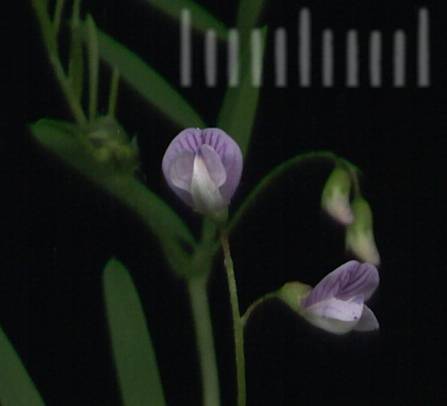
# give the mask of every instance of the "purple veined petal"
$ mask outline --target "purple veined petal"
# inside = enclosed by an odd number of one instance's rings
[[[170,182],[176,187],[188,192],[190,191],[192,176],[194,161],[195,153],[188,151],[184,151],[178,155],[176,159],[172,162],[167,171]]]
[[[362,315],[358,323],[354,326],[354,330],[357,331],[364,332],[377,330],[380,328],[379,323],[373,312],[368,306],[364,305]]]
[[[366,302],[379,285],[379,276],[377,270],[373,265],[365,263],[361,265],[358,261],[352,260],[342,265],[322,279],[312,290],[308,296],[303,300],[302,305],[305,307],[309,307],[317,303],[333,298],[344,300],[348,300],[361,295]]]
[[[163,173],[171,189],[186,203],[191,206],[195,206],[190,191],[186,187],[189,181],[192,180],[192,174],[193,166],[191,162],[190,154],[200,154],[203,158],[211,178],[215,182],[224,201],[228,205],[240,181],[243,165],[242,154],[239,147],[235,141],[222,130],[215,128],[204,129],[188,128],[179,133],[172,141],[169,145],[163,158],[162,165]]]
[[[216,186],[218,189],[226,182],[227,176],[226,171],[223,165],[220,157],[214,149],[208,145],[205,144],[200,147],[200,153],[202,157],[208,171],[210,177]]]
[[[169,176],[169,169],[174,161],[178,158],[179,155],[187,151],[191,152],[195,154],[198,150],[198,148],[201,144],[201,130],[196,128],[189,128],[180,132],[170,143],[167,148],[162,161],[162,170],[165,176],[168,180]]]
[[[203,130],[202,134],[204,143],[210,145],[217,153],[220,157],[223,165],[226,171],[226,182],[220,186],[220,190],[224,199],[228,202],[230,201],[240,181],[243,167],[243,160],[242,153],[237,143],[227,134],[223,130],[216,128],[209,128]]]

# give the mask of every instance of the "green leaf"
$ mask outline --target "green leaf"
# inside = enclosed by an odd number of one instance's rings
[[[46,1],[42,0],[32,0],[32,4],[41,27],[43,39],[46,46],[51,56],[57,53],[57,43],[53,23],[52,23],[48,13],[48,5]]]
[[[175,270],[180,273],[186,273],[189,262],[189,255],[182,249],[182,244],[191,247],[195,246],[195,240],[188,228],[178,216],[166,203],[130,174],[121,172],[112,164],[105,163],[99,160],[89,151],[81,140],[79,129],[75,126],[65,122],[47,119],[43,119],[31,125],[32,133],[39,143],[66,163],[119,200],[123,204],[137,214],[145,225],[156,235],[160,242],[168,260]]]
[[[242,68],[240,85],[237,87],[232,87],[227,90],[221,110],[218,117],[218,126],[230,134],[236,141],[239,145],[244,155],[246,154],[251,136],[255,118],[259,97],[260,87],[256,87],[252,85],[250,54],[250,48],[247,46],[242,54],[241,63]],[[262,28],[262,41],[265,49],[265,43],[267,32],[267,27]]]
[[[146,0],[146,2],[170,16],[179,20],[182,9],[186,9],[190,11],[191,15],[191,26],[196,29],[201,31],[205,31],[209,29],[214,29],[218,38],[226,40],[228,28],[223,23],[211,14],[203,7],[191,0]]]
[[[98,29],[97,31],[99,46],[100,57],[113,68],[118,68],[122,79],[135,89],[144,99],[154,106],[180,127],[205,127],[203,120],[174,88],[156,71],[145,63],[135,54],[123,45]]]
[[[249,36],[252,29],[256,26],[257,22],[262,10],[265,0],[240,0],[239,5],[237,17],[237,22],[236,26],[239,31],[242,46],[245,46],[249,41]]]
[[[166,405],[155,354],[142,307],[137,291],[127,270],[121,263],[113,259],[106,264],[103,276],[103,284],[105,303],[113,354],[123,402],[124,406],[139,406],[143,405],[160,406]]]
[[[43,406],[44,403],[32,380],[28,374],[19,357],[1,327],[0,328],[0,404],[7,406]]]

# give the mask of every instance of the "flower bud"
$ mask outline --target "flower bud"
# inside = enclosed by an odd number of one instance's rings
[[[86,146],[96,159],[101,162],[107,164],[111,164],[116,168],[133,174],[139,165],[139,154],[135,142],[130,140],[121,126],[114,118],[107,116],[99,117],[99,118],[87,128],[84,141]]]
[[[213,219],[220,222],[225,221],[227,214],[227,208],[240,180],[243,164],[242,153],[235,141],[223,131],[216,128],[202,129],[188,128],[179,133],[169,145],[163,158],[162,165],[163,174],[169,186],[177,195],[181,199],[196,211]]]
[[[348,172],[340,167],[336,167],[329,176],[323,189],[321,203],[323,209],[335,220],[344,225],[348,225],[352,223],[354,219],[349,200],[350,196],[351,180]]]
[[[352,224],[347,227],[346,234],[346,249],[354,254],[358,258],[363,261],[376,265],[376,266],[380,264],[380,256],[375,241],[373,230],[373,218],[370,206],[366,200],[361,197],[356,197],[352,204],[352,208],[355,220]]]

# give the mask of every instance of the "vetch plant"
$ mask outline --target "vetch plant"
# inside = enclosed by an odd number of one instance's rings
[[[248,317],[259,304],[273,298],[279,298],[306,320],[329,333],[342,334],[354,330],[373,330],[379,327],[373,312],[364,304],[378,286],[379,278],[375,266],[380,262],[374,239],[371,210],[360,190],[359,170],[355,165],[329,151],[312,151],[293,156],[264,175],[237,207],[229,205],[242,176],[243,159],[249,147],[259,98],[259,87],[252,86],[249,63],[242,66],[239,86],[228,88],[212,128],[163,76],[125,46],[99,29],[92,16],[82,17],[80,2],[32,0],[50,65],[74,121],[44,118],[30,125],[30,132],[36,142],[135,214],[143,225],[155,238],[169,268],[185,283],[189,294],[202,382],[202,399],[197,404],[219,406],[221,399],[219,373],[216,360],[207,283],[214,266],[220,244],[222,249],[233,322],[232,336],[235,355],[238,406],[246,406],[247,400],[244,343],[244,330]],[[368,264],[351,261],[332,272],[313,288],[300,282],[290,282],[254,301],[242,317],[238,295],[236,262],[231,256],[230,235],[252,206],[266,190],[286,173],[308,162],[331,164],[333,171],[323,189],[321,204],[329,214],[346,226],[346,248]],[[162,406],[166,404],[163,380],[136,286],[132,282],[131,274],[121,262],[112,258],[105,266],[103,273],[104,299],[113,356],[122,403],[127,406],[147,405]],[[117,102],[120,81],[126,82],[151,106],[171,121],[180,132],[174,139],[169,129],[164,135],[167,147],[164,157],[160,157],[160,169],[173,192],[203,218],[201,235],[197,236],[163,198],[151,190],[151,181],[161,173],[147,174],[147,185],[135,177],[135,172],[145,158],[119,122]],[[45,404],[4,333],[0,329],[0,360],[0,376],[8,377],[7,381],[0,380],[0,403],[7,405],[41,405]],[[225,36],[229,29],[201,6],[189,0],[170,2],[151,0],[151,4],[172,16],[178,16],[182,8],[194,4],[195,18],[191,21],[196,29],[205,30],[218,21],[220,36]],[[240,0],[235,26],[241,33],[241,62],[249,58],[249,32],[255,25],[264,1]],[[98,88],[102,78],[98,69],[101,61],[112,69],[107,105],[99,107]],[[68,61],[62,61],[58,49],[61,35],[69,35]],[[70,19],[64,26],[62,17],[65,4],[70,2]],[[261,39],[265,42],[268,30],[263,26]]]

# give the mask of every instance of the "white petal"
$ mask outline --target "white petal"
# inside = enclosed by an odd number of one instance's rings
[[[318,316],[307,313],[303,314],[304,318],[313,325],[328,332],[335,334],[345,334],[349,332],[354,328],[358,321],[342,321]]]
[[[352,330],[359,321],[363,311],[363,298],[359,296],[348,300],[343,300],[332,298],[317,303],[305,309],[303,316],[312,324],[331,333],[340,334],[344,334]]]
[[[307,311],[319,316],[322,317],[335,319],[343,321],[358,321],[362,315],[363,307],[363,298],[355,298],[348,300],[341,300],[333,297],[329,299],[319,302],[307,308]]]
[[[190,191],[194,162],[194,158],[195,154],[189,151],[184,151],[173,161],[169,169],[169,179],[173,185],[181,189],[189,192]]]
[[[218,188],[218,187],[212,179],[205,163],[201,156],[196,155],[194,161],[193,171],[190,190],[195,209],[202,214],[215,214],[225,208],[225,202]]]
[[[380,328],[379,323],[377,319],[371,309],[365,305],[364,304],[363,312],[361,317],[358,323],[355,325],[354,330],[363,332],[377,330]]]

